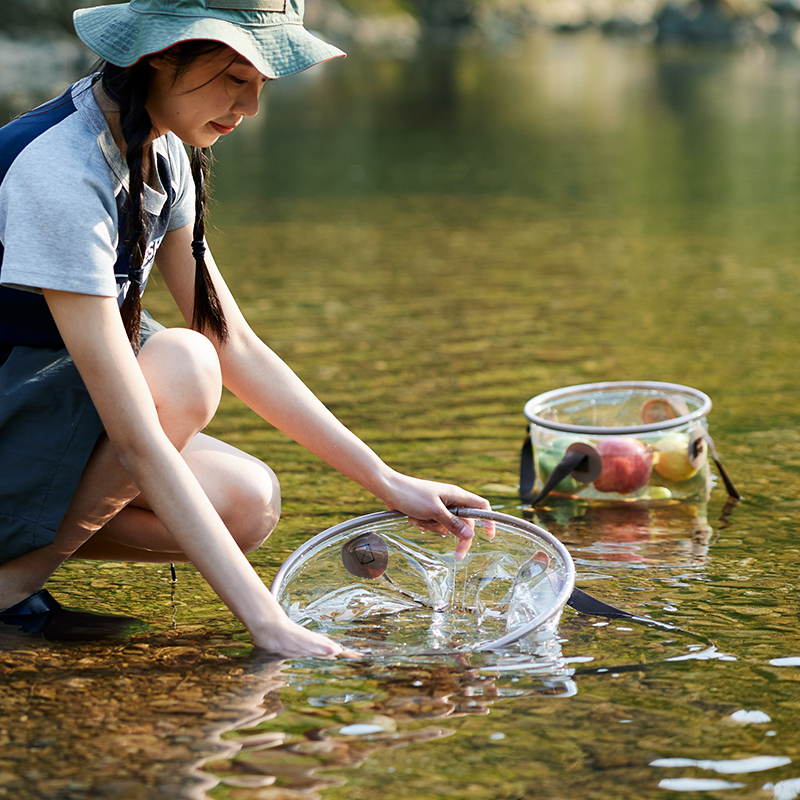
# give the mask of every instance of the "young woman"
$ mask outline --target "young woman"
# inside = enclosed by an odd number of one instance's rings
[[[190,560],[250,632],[256,645],[286,656],[342,656],[339,645],[290,621],[243,555],[260,545],[276,525],[280,509],[278,481],[269,467],[246,454],[200,433],[215,413],[223,384],[267,421],[425,529],[457,536],[456,552],[466,553],[473,533],[447,506],[489,507],[484,499],[453,486],[416,479],[393,471],[339,421],[250,329],[224,282],[204,241],[207,165],[205,149],[257,112],[264,83],[343,54],[304,30],[298,0],[133,0],[129,3],[78,10],[74,16],[78,35],[103,61],[98,73],[75,84],[61,97],[0,128],[0,464],[0,621],[15,623],[56,603],[41,587],[66,558],[175,562]],[[188,329],[164,329],[140,311],[140,296],[154,261],[187,322]]]

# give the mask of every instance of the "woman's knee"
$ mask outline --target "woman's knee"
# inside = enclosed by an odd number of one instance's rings
[[[156,332],[143,346],[138,358],[143,373],[148,383],[165,430],[175,429],[177,436],[194,434],[210,422],[219,404],[222,388],[221,370],[217,352],[206,336],[191,330],[174,328]]]
[[[220,510],[220,514],[228,529],[242,551],[248,553],[257,549],[270,535],[279,521],[281,508],[280,486],[276,474],[265,464],[254,460],[241,468],[235,482],[228,486],[227,497]]]

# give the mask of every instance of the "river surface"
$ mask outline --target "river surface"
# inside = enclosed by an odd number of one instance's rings
[[[393,466],[419,476],[454,481],[486,495],[497,509],[531,519],[558,536],[574,554],[579,585],[607,601],[691,632],[694,636],[564,612],[551,666],[484,654],[399,661],[277,663],[252,650],[248,637],[190,566],[179,565],[174,587],[166,565],[71,563],[48,587],[64,605],[140,616],[150,627],[112,644],[54,645],[4,634],[0,654],[0,798],[171,800],[187,797],[239,800],[426,798],[791,798],[800,796],[800,637],[798,630],[800,486],[800,334],[800,56],[764,48],[672,50],[587,33],[398,58],[361,53],[267,87],[265,110],[216,148],[212,249],[251,323],[342,419]],[[729,504],[720,484],[703,503],[657,507],[600,508],[552,498],[537,510],[523,509],[514,495],[526,400],[540,392],[579,383],[629,379],[671,381],[700,389],[714,400],[708,422],[720,456],[745,501]],[[284,520],[252,561],[268,583],[284,559],[309,536],[381,505],[226,396],[210,431],[271,463],[282,481]],[[157,279],[145,304],[163,322],[178,320]]]

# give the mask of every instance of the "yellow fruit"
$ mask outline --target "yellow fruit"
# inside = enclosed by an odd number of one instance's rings
[[[656,471],[665,478],[678,482],[687,480],[694,476],[702,465],[703,458],[694,467],[689,459],[688,451],[689,441],[689,436],[684,433],[677,432],[666,434],[653,445],[658,454],[655,465]]]

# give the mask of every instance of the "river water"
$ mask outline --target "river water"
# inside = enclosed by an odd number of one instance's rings
[[[574,554],[580,586],[616,605],[678,626],[694,636],[564,612],[551,666],[475,654],[398,663],[387,657],[357,663],[273,662],[251,649],[247,635],[191,569],[181,564],[173,587],[167,566],[73,563],[49,587],[65,605],[137,615],[150,627],[112,645],[50,645],[4,635],[0,655],[0,798],[211,798],[237,800],[417,798],[790,798],[800,796],[800,637],[797,632],[800,496],[798,281],[800,260],[800,56],[757,46],[733,50],[659,50],[639,41],[537,34],[522,42],[394,58],[362,53],[269,86],[264,112],[216,148],[212,249],[253,325],[341,418],[395,467],[425,477],[450,480],[482,493],[501,511],[531,519],[558,536]],[[536,510],[522,508],[514,495],[526,400],[541,392],[578,383],[632,379],[669,381],[699,388],[714,400],[708,423],[722,460],[745,500],[732,505],[717,485],[708,502],[650,508],[599,508],[553,498]],[[210,430],[271,463],[281,478],[285,513],[278,529],[252,560],[267,582],[292,549],[331,525],[381,507],[363,492],[226,397]],[[157,280],[145,305],[164,322],[177,318]]]

